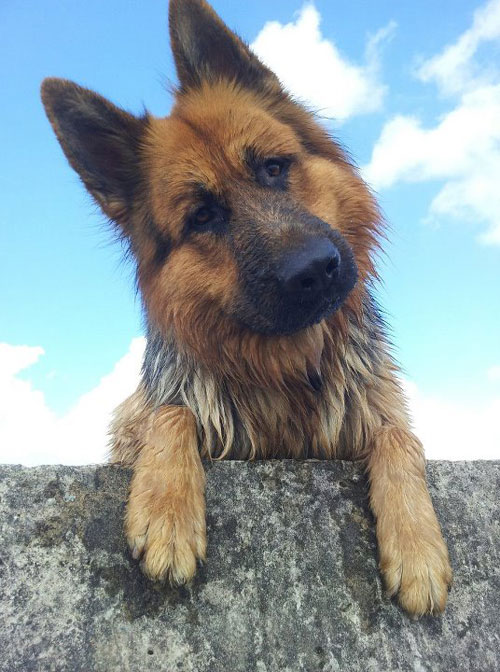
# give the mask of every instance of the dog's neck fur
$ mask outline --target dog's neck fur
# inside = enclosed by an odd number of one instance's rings
[[[281,337],[264,337],[248,332],[239,332],[239,339],[221,347],[216,366],[206,366],[196,354],[182,351],[171,333],[166,335],[150,326],[143,370],[143,382],[149,403],[154,407],[166,404],[188,406],[195,415],[200,433],[200,447],[202,455],[215,458],[228,457],[236,459],[280,457],[356,457],[351,453],[354,445],[361,453],[366,443],[364,439],[375,420],[363,415],[371,381],[384,362],[383,333],[373,303],[368,296],[363,313],[363,326],[349,319],[345,336],[339,332],[334,319],[311,327],[293,336]]]

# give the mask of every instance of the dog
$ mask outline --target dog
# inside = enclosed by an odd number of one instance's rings
[[[206,553],[203,459],[337,458],[364,461],[368,475],[370,504],[375,518],[381,571],[387,589],[411,615],[443,612],[452,575],[447,550],[427,488],[423,447],[412,431],[396,365],[391,356],[384,324],[371,292],[378,275],[373,261],[383,237],[383,220],[373,195],[346,154],[308,110],[285,91],[277,78],[203,0],[170,0],[169,13],[170,38],[179,80],[170,117],[133,116],[95,93],[66,80],[47,78],[42,85],[42,99],[50,122],[71,166],[129,247],[136,266],[147,326],[147,343],[140,386],[116,411],[112,424],[112,461],[133,468],[125,527],[132,554],[152,580],[190,581]]]

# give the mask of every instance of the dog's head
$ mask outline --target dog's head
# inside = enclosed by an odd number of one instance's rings
[[[158,329],[175,333],[181,342],[199,346],[202,338],[223,338],[228,331],[243,330],[265,335],[292,334],[324,320],[340,309],[360,310],[363,287],[374,272],[371,259],[380,219],[372,196],[340,148],[305,108],[291,99],[272,72],[224,24],[204,0],[170,0],[171,41],[180,83],[174,107],[169,118],[134,117],[92,92],[62,79],[44,80],[41,95],[51,123],[69,161],[100,206],[127,239],[137,262],[139,283],[149,318]]]

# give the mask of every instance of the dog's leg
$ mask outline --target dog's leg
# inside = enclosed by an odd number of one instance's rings
[[[141,384],[136,391],[121,403],[114,411],[109,430],[110,440],[110,452],[109,459],[111,463],[129,467],[133,467],[145,443],[154,415],[154,408],[148,403],[146,392]]]
[[[205,475],[199,454],[195,418],[188,408],[176,406],[164,406],[155,411],[143,446],[135,461],[126,516],[126,534],[134,559],[142,558],[142,569],[153,581],[168,578],[174,583],[182,583],[189,580],[195,573],[197,560],[204,560],[206,547],[204,490],[205,486]]]
[[[417,616],[427,613],[438,613],[443,611],[447,600],[447,594],[452,575],[447,550],[426,485],[425,474],[425,462],[422,445],[407,427],[383,426],[377,430],[372,438],[367,464],[370,481],[370,502],[375,517],[381,569],[388,592],[392,595],[398,594],[399,601],[405,610]]]

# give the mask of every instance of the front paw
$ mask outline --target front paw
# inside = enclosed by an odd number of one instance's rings
[[[452,572],[449,562],[446,544],[439,533],[432,538],[409,534],[398,538],[396,534],[380,543],[380,567],[388,593],[391,597],[397,593],[400,604],[409,614],[418,617],[428,613],[436,615],[444,611],[447,600],[448,592],[452,579]]]
[[[197,560],[205,560],[206,544],[205,513],[203,503],[180,501],[150,491],[142,495],[131,495],[128,506],[126,518],[126,536],[134,559],[141,560],[141,569],[151,579],[157,581],[168,579],[172,584],[182,584],[190,580],[196,572]]]

